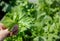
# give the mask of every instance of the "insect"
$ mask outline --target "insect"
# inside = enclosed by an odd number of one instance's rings
[[[10,32],[7,36],[17,35],[18,31],[18,25],[14,25]]]

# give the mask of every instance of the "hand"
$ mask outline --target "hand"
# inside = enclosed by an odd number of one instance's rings
[[[4,39],[9,33],[8,28],[7,30],[1,22],[0,25],[0,41],[3,40],[4,40]]]
[[[4,40],[4,38],[14,35],[17,35],[18,31],[18,25],[14,25],[14,26],[10,32],[1,22],[0,24],[0,41]]]
[[[0,30],[0,40],[3,40],[8,34],[9,33],[8,29],[4,29],[6,30]]]

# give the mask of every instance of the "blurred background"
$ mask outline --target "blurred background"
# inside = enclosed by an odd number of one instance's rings
[[[60,0],[0,0],[0,22],[1,22],[6,25],[9,29],[10,31],[12,27],[16,24],[20,27],[19,28],[18,34],[10,37],[8,37],[3,41],[60,41]]]

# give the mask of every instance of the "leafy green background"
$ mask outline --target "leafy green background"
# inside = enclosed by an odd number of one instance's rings
[[[4,41],[59,41],[60,39],[60,0],[39,0],[35,1],[37,0],[32,1],[26,0],[13,0],[15,1],[11,0],[12,1],[9,0],[9,3],[7,3],[5,2],[6,3],[6,4],[2,10],[5,12],[7,12],[3,19],[0,21],[4,24],[10,29],[16,24],[18,24],[19,28],[18,36],[17,34],[15,37],[15,35],[11,37],[6,38]],[[0,3],[1,5],[2,4],[1,6],[2,6],[4,5],[2,3],[3,3],[4,1],[3,2],[1,3]]]

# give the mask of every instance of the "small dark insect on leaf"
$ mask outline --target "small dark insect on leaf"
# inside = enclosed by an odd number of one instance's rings
[[[7,36],[17,35],[18,31],[18,25],[14,25],[10,32]]]
[[[15,36],[18,32],[18,25],[14,25],[14,26],[11,31]]]

